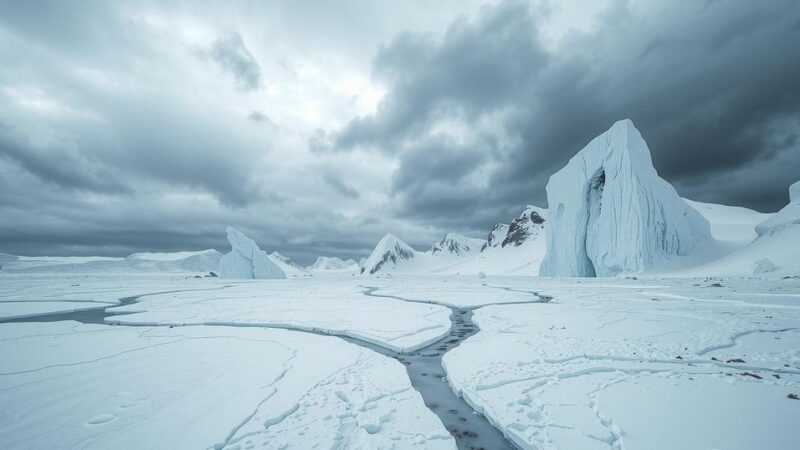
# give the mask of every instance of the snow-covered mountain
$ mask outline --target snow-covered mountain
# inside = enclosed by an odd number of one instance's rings
[[[313,263],[305,268],[307,271],[315,273],[343,272],[348,273],[356,273],[360,271],[358,263],[351,259],[343,260],[337,257],[329,257],[321,256]]]
[[[481,273],[489,275],[518,275],[537,276],[540,264],[546,249],[545,234],[544,229],[548,210],[534,206],[529,205],[522,213],[509,224],[500,223],[495,225],[489,233],[487,239],[480,252],[434,271],[438,273],[476,274]]]
[[[703,216],[684,202],[670,184],[659,177],[652,163],[649,147],[630,120],[620,120],[582,149],[560,170],[551,176],[546,188],[548,201],[551,212],[549,225],[546,229],[548,247],[539,274],[546,276],[565,276],[602,277],[645,272],[666,258],[690,255],[697,247],[712,241],[709,223]]]
[[[392,234],[386,234],[378,243],[373,251],[361,266],[360,274],[374,274],[379,271],[388,272],[396,271],[398,267],[407,266],[404,262],[415,259],[418,253],[407,244]]]
[[[389,273],[393,272],[404,273],[466,274],[475,275],[482,273],[492,275],[537,275],[539,266],[545,252],[544,227],[547,211],[534,206],[529,206],[509,224],[498,224],[493,227],[486,240],[468,237],[454,233],[449,233],[427,251],[421,252],[415,250],[395,236],[389,234],[381,240],[365,263],[361,265],[363,274]]]
[[[432,246],[427,252],[431,255],[443,255],[466,256],[479,252],[485,246],[487,242],[482,239],[471,238],[455,233],[448,233],[443,239]]]

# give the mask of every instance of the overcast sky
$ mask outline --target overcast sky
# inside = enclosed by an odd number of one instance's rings
[[[621,118],[631,118],[649,143],[657,171],[685,197],[775,212],[788,202],[787,186],[800,177],[800,5],[796,0],[552,1],[372,0],[232,2],[0,1],[0,252],[35,255],[125,255],[135,251],[227,250],[223,227],[232,223],[269,250],[277,250],[306,264],[318,255],[365,256],[384,233],[391,232],[420,249],[452,231],[483,238],[493,223],[512,220],[528,203],[546,207],[545,187],[548,177],[595,136]]]

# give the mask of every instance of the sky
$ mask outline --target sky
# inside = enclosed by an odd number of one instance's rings
[[[546,180],[594,137],[622,118],[632,119],[650,147],[656,169],[683,197],[773,212],[788,203],[788,185],[800,178],[800,5],[796,0],[482,1],[465,0],[220,1],[0,1],[0,252],[28,255],[126,255],[137,251],[228,250],[224,230],[230,223],[255,239],[266,251],[276,250],[306,265],[319,256],[366,257],[383,234],[392,233],[421,250],[451,231],[483,238],[494,223],[511,221],[529,204],[546,207]]]

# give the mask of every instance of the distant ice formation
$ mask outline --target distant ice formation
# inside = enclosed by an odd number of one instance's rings
[[[608,277],[621,274],[643,272],[665,256],[690,254],[699,243],[711,239],[709,222],[681,199],[671,185],[659,177],[653,165],[648,147],[631,120],[622,120],[594,139],[569,161],[567,165],[551,177],[546,188],[549,207],[549,220],[546,228],[547,248],[540,270],[542,276]]]
[[[223,278],[246,279],[279,279],[286,278],[286,274],[272,261],[267,253],[259,248],[256,242],[234,228],[229,226],[226,230],[228,240],[232,248],[230,252],[221,257],[219,265],[219,276]]]

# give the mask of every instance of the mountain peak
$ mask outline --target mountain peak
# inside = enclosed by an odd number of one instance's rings
[[[447,235],[440,241],[432,246],[432,248],[428,252],[433,255],[443,253],[441,254],[463,255],[479,251],[486,244],[485,240],[467,237],[456,233],[447,233]]]

